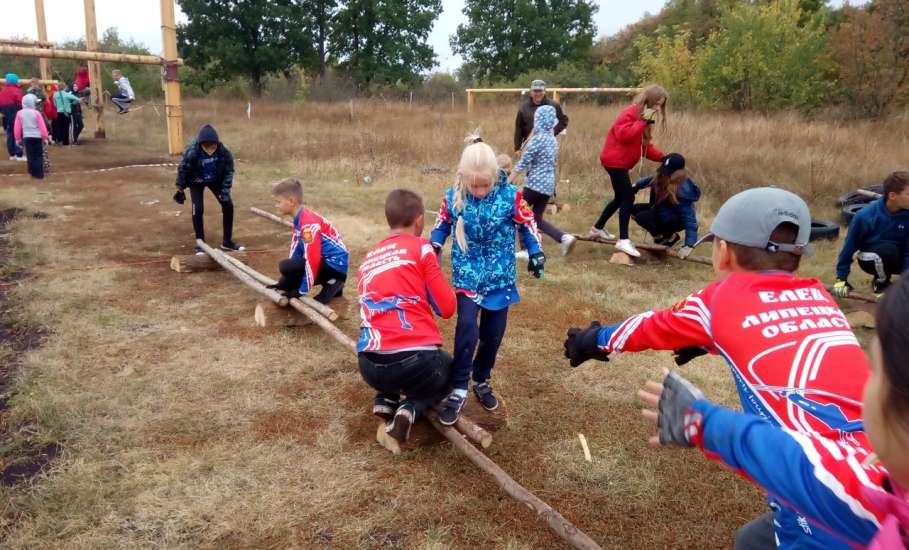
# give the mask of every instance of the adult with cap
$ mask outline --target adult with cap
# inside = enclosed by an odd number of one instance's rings
[[[532,81],[529,92],[529,97],[521,105],[516,116],[514,138],[514,149],[519,156],[522,148],[533,130],[536,111],[542,105],[552,106],[556,112],[557,122],[553,129],[553,135],[557,136],[567,129],[569,119],[563,112],[559,103],[549,98],[546,94],[546,85],[544,81],[538,79]]]
[[[22,161],[26,160],[22,148],[17,145],[14,135],[14,126],[17,113],[22,107],[23,92],[19,84],[19,78],[17,74],[13,73],[8,73],[5,77],[5,84],[0,90],[0,113],[3,119],[3,127],[6,134],[6,146],[10,160]]]
[[[796,274],[801,258],[810,253],[811,216],[807,204],[794,193],[771,187],[754,188],[733,196],[720,208],[708,234],[698,242],[713,241],[713,265],[719,279],[667,309],[645,312],[605,327],[594,321],[588,328],[570,328],[563,348],[573,368],[592,358],[607,362],[612,354],[650,350],[674,350],[679,366],[707,352],[722,356],[728,364],[745,413],[759,416],[771,423],[798,433],[811,434],[865,449],[870,448],[862,423],[862,391],[869,374],[868,362],[842,311],[817,279],[800,277]],[[789,503],[769,496],[770,511],[744,526],[736,533],[736,549],[776,548],[801,548],[841,548],[840,541],[822,529],[802,529],[806,521]]]
[[[689,177],[685,167],[685,158],[679,153],[671,153],[663,157],[655,174],[639,179],[633,187],[635,193],[644,189],[650,189],[648,202],[635,204],[632,208],[632,218],[653,237],[656,244],[672,247],[680,240],[679,232],[685,230],[685,242],[678,254],[683,260],[690,254],[697,241],[698,235],[698,224],[695,206],[701,195],[698,185]]]

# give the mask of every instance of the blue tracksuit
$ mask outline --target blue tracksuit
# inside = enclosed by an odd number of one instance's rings
[[[894,214],[889,212],[886,207],[886,200],[882,197],[857,212],[849,226],[847,236],[837,261],[836,272],[837,280],[847,280],[852,262],[855,253],[873,245],[887,243],[896,245],[902,256],[902,272],[909,268],[909,221],[909,210],[903,210]]]

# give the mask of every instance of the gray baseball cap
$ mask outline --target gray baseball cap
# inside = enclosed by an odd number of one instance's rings
[[[540,90],[545,90],[546,86],[545,82],[543,80],[537,79],[532,81],[530,88],[531,91]]]
[[[721,206],[710,228],[710,232],[698,241],[695,246],[718,238],[736,244],[768,250],[772,252],[780,251],[800,255],[810,255],[814,252],[808,244],[811,230],[811,218],[809,209],[804,200],[794,193],[776,187],[763,187],[746,190],[733,196]],[[794,244],[775,243],[770,240],[773,232],[780,223],[791,223],[798,227],[798,235]]]

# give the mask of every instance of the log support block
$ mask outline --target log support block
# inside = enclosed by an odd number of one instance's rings
[[[638,250],[641,256],[636,258],[620,251],[615,252],[610,258],[609,262],[613,264],[631,266],[642,264],[649,264],[662,263],[666,261],[667,255],[665,252],[647,250],[639,248]]]
[[[254,320],[257,327],[292,327],[307,326],[313,324],[311,320],[298,312],[295,309],[287,307],[281,307],[272,302],[261,302],[256,305],[254,315]]]

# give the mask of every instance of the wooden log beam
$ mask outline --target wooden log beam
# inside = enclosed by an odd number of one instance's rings
[[[171,258],[170,268],[174,271],[180,273],[188,273],[217,270],[222,267],[208,255],[194,255],[176,255]],[[228,255],[229,259],[232,256]]]
[[[95,115],[95,130],[94,135],[95,139],[106,139],[106,133],[103,114],[103,89],[100,63],[96,61],[90,61],[87,65],[89,76],[89,86],[90,94],[89,98],[91,109]],[[94,0],[84,0],[84,13],[86,33],[85,37],[86,49],[91,52],[98,52],[97,26]]]
[[[350,338],[342,332],[329,320],[313,308],[304,303],[300,299],[294,298],[289,301],[290,306],[307,317],[341,344],[351,349],[356,352],[356,344],[354,340]]]
[[[474,464],[483,471],[490,475],[501,488],[511,497],[530,508],[537,516],[545,521],[553,532],[574,548],[584,550],[601,549],[599,545],[555,510],[518,483],[493,461],[468,442],[462,433],[433,421],[433,426]]]
[[[275,222],[279,224],[284,225],[288,227],[293,228],[293,223],[281,217],[256,207],[251,207],[250,211],[257,215]]]
[[[44,0],[35,0],[36,23],[38,40],[34,45],[36,47],[51,47],[54,45],[48,41],[46,23]],[[51,79],[51,72],[50,61],[46,59],[39,59],[39,73],[42,80],[47,80]]]
[[[484,449],[489,448],[493,441],[493,437],[489,432],[477,425],[462,414],[454,426],[457,431],[473,443],[479,445]],[[426,410],[426,417],[435,425],[441,425],[438,421],[438,415],[436,411],[432,410]]]
[[[641,243],[642,244],[635,243],[635,247],[642,250],[647,250],[653,252],[664,253],[671,257],[685,261],[707,265],[712,265],[712,261],[705,258],[690,256],[684,259],[679,257],[677,251],[668,247],[660,245]],[[574,235],[578,240],[588,242],[611,245],[615,245],[617,240],[611,239],[605,239],[588,237],[580,235]]]
[[[170,155],[178,155],[182,153],[184,146],[183,123],[183,110],[178,68],[182,61],[178,56],[174,0],[160,0],[163,60],[162,73],[162,80],[165,97],[165,112],[168,137],[168,150]]]
[[[54,43],[44,40],[34,40],[12,39],[0,39],[0,45],[16,46],[21,47],[46,48],[52,48]],[[43,15],[44,11],[43,4],[43,0],[36,0],[36,15],[38,12],[38,8],[40,3],[40,12],[41,16],[38,22],[39,34],[41,34],[41,28],[44,23],[44,19]],[[44,33],[46,36],[46,29]]]
[[[261,302],[256,305],[254,312],[254,321],[257,327],[293,327],[308,326],[313,323],[309,318],[301,316],[297,311],[291,308],[282,307],[272,302]]]
[[[0,45],[0,55],[6,55],[16,57],[24,57],[44,59],[66,59],[88,61],[123,63],[161,65],[165,63],[161,57],[156,56],[129,54],[117,54],[113,53],[55,49],[51,48],[47,49]],[[177,64],[182,65],[184,60],[178,59]]]
[[[855,291],[850,291],[849,296],[848,294],[847,299],[869,303],[877,304],[879,300],[878,297],[873,294],[869,294]],[[833,295],[834,289],[834,285],[825,285],[825,289]],[[834,295],[835,299],[837,297]]]
[[[231,273],[247,286],[260,293],[279,305],[284,306],[288,304],[288,299],[278,292],[272,289],[267,289],[264,285],[257,281],[248,274],[229,261],[224,253],[207,245],[203,240],[197,239],[197,245],[216,262],[222,267]]]

